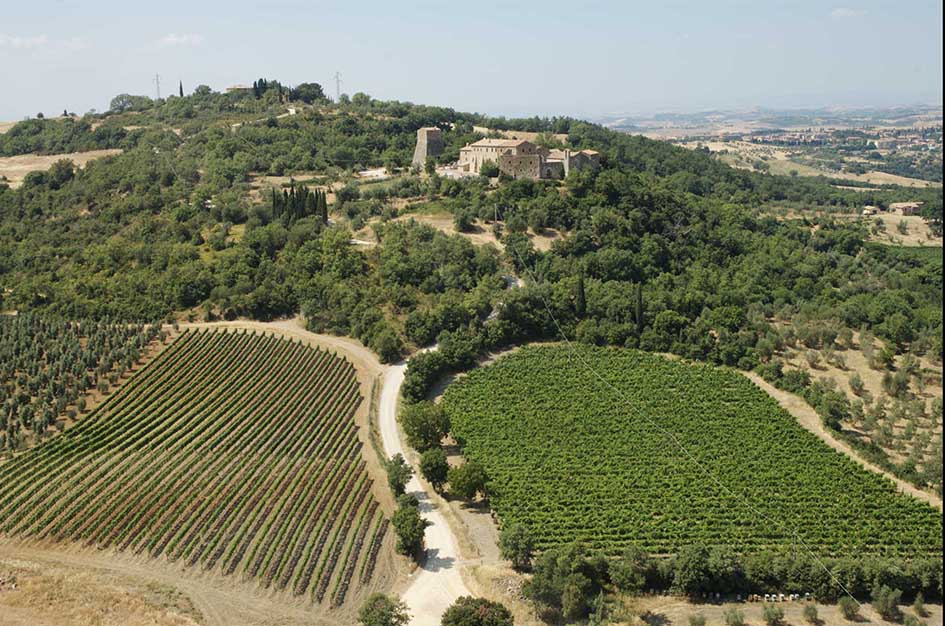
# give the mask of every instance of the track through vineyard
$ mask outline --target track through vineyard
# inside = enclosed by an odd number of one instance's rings
[[[569,349],[557,346],[527,347],[471,374],[448,387],[443,402],[451,418],[454,435],[465,442],[464,456],[482,463],[490,477],[490,503],[503,525],[520,522],[532,531],[541,550],[578,539],[615,556],[630,544],[652,553],[673,553],[686,544],[729,545],[744,553],[796,548],[799,539],[821,555],[942,555],[942,516],[933,507],[897,492],[889,480],[865,470],[806,431],[771,398],[735,371],[677,361],[632,350],[574,347],[620,394],[585,368]],[[696,458],[696,462],[664,432],[668,431]],[[723,484],[725,489],[704,473],[704,469]]]
[[[158,357],[76,427],[0,467],[0,533],[9,537],[79,542],[101,548],[115,548],[254,580],[260,584],[335,607],[344,603],[352,591],[370,583],[389,524],[373,497],[353,417],[361,401],[354,369],[346,360],[297,342],[259,333],[187,330]]]

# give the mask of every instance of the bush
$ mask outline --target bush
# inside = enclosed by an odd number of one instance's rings
[[[744,614],[736,608],[730,608],[724,612],[724,621],[727,626],[745,626]]]
[[[763,608],[763,619],[768,626],[778,626],[783,623],[784,617],[784,612],[782,608],[774,605],[765,605]]]
[[[493,161],[486,161],[481,164],[479,174],[482,176],[492,178],[499,176],[499,168],[497,163]]]
[[[902,616],[899,606],[902,594],[900,590],[895,590],[885,585],[875,588],[872,594],[872,604],[874,608],[885,620],[892,621],[898,621]]]
[[[926,622],[923,621],[912,615],[907,615],[904,619],[903,626],[927,626]]]
[[[398,600],[380,593],[373,593],[364,603],[358,613],[358,621],[364,626],[406,626],[410,619],[404,604]]]
[[[927,613],[924,602],[924,597],[921,592],[916,595],[913,605],[913,609],[916,614],[920,617],[926,617]]]
[[[706,618],[701,614],[696,614],[689,616],[688,620],[689,626],[705,626],[706,622]]]
[[[504,605],[481,598],[476,598],[465,596],[457,599],[455,603],[449,607],[442,617],[440,626],[513,626],[513,619],[511,613]]]
[[[630,546],[624,552],[619,559],[610,561],[610,573],[612,581],[621,591],[636,593],[642,592],[646,584],[646,576],[649,566],[649,557],[636,546]]]
[[[859,616],[859,605],[855,599],[849,596],[843,596],[838,602],[838,607],[844,618],[850,621],[856,620]]]
[[[816,606],[812,604],[809,604],[804,607],[803,612],[803,616],[805,621],[811,624],[819,624],[819,616],[818,611]]]

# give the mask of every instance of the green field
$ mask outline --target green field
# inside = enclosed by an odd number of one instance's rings
[[[450,385],[443,400],[467,459],[481,461],[490,476],[491,505],[503,524],[521,522],[533,532],[541,549],[578,539],[614,555],[631,543],[651,553],[671,553],[687,543],[731,545],[744,554],[794,546],[797,538],[822,555],[860,556],[865,554],[912,555],[942,554],[942,516],[936,509],[896,492],[891,482],[862,469],[806,431],[770,397],[737,372],[665,359],[659,356],[630,350],[583,347],[574,356],[564,347],[527,347]],[[621,393],[615,391],[581,365],[582,357]],[[689,458],[666,432],[671,433],[696,459]]]
[[[0,537],[80,542],[92,546],[130,551],[228,575],[238,573],[269,587],[336,606],[371,578],[389,524],[373,498],[353,415],[362,401],[353,366],[334,355],[277,337],[247,332],[188,331],[75,427],[0,466]]]

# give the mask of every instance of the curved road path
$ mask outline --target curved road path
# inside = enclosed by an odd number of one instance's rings
[[[416,626],[437,626],[444,611],[460,596],[472,595],[463,580],[460,571],[460,555],[457,542],[443,515],[438,511],[417,478],[413,476],[407,485],[407,492],[416,495],[420,503],[420,510],[423,518],[430,522],[425,535],[426,558],[421,568],[412,576],[410,584],[401,599],[405,603],[412,618],[410,624]],[[401,441],[396,417],[400,389],[404,379],[406,364],[402,363],[388,368],[383,380],[379,410],[379,422],[384,451],[388,458],[399,453],[406,457],[405,444]]]

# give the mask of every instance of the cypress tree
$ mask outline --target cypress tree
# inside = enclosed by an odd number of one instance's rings
[[[580,270],[578,278],[577,291],[575,302],[575,307],[576,313],[579,318],[584,316],[586,312],[586,302],[585,285],[584,270],[582,266]]]
[[[320,193],[319,203],[321,216],[323,224],[327,226],[328,222],[327,191],[326,193],[323,189]]]
[[[179,95],[182,99],[184,96],[183,88],[182,84],[182,81],[179,81]]]

